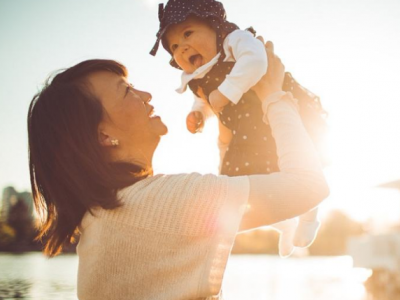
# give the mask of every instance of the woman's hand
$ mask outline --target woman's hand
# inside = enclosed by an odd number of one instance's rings
[[[275,55],[274,50],[273,42],[269,41],[265,44],[268,60],[268,67],[267,72],[260,80],[252,89],[254,90],[261,101],[266,99],[272,94],[276,92],[282,91],[282,87],[284,78],[284,72],[285,68],[281,61],[279,57]],[[263,37],[256,37],[261,41],[264,43]]]

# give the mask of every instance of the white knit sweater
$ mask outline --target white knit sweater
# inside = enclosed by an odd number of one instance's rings
[[[122,207],[112,210],[96,209],[93,216],[87,213],[82,223],[82,234],[78,247],[79,263],[78,286],[78,297],[83,300],[118,299],[202,299],[219,293],[223,274],[248,195],[248,181],[244,178],[233,179],[211,175],[188,174],[163,176],[159,175],[142,181],[121,191],[120,195],[125,203]]]
[[[141,181],[118,192],[124,205],[113,210],[94,209],[94,214],[86,213],[81,225],[81,238],[77,249],[79,257],[78,286],[78,299],[83,300],[97,300],[101,299],[114,300],[160,300],[219,299],[223,276],[228,258],[244,212],[246,217],[243,221],[245,228],[275,222],[298,213],[304,213],[304,206],[308,209],[326,197],[326,186],[318,164],[317,156],[312,156],[313,148],[292,105],[279,105],[279,100],[286,95],[281,93],[262,103],[266,116],[270,102],[278,102],[266,121],[270,122],[278,148],[281,172],[270,175],[231,177],[199,174],[159,175]]]

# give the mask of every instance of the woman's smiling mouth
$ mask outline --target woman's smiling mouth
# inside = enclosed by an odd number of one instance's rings
[[[150,111],[148,113],[148,117],[150,118],[154,117],[154,107],[151,106]]]

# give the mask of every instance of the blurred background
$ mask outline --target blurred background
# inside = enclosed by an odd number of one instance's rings
[[[276,53],[280,56],[286,67],[298,81],[320,97],[323,106],[329,114],[330,131],[326,151],[332,162],[325,170],[331,189],[331,196],[320,206],[322,226],[316,241],[309,249],[297,250],[291,258],[283,260],[277,256],[277,234],[267,228],[238,235],[224,280],[225,296],[229,299],[270,299],[331,300],[400,299],[400,94],[398,90],[400,83],[400,2],[396,0],[304,0],[256,1],[224,0],[228,19],[243,28],[253,26],[264,39],[274,41]],[[0,192],[0,299],[75,299],[77,258],[72,246],[68,253],[47,261],[40,253],[41,245],[33,242],[35,217],[30,192],[27,146],[26,116],[30,100],[41,88],[46,78],[54,72],[90,58],[116,59],[126,65],[130,73],[129,79],[137,88],[151,92],[156,112],[168,126],[170,132],[162,140],[155,157],[154,168],[156,173],[177,173],[186,172],[217,173],[218,157],[216,144],[217,120],[210,120],[202,134],[192,135],[185,130],[185,118],[192,104],[190,92],[180,95],[174,91],[180,84],[180,72],[168,66],[169,55],[161,48],[155,58],[148,54],[154,43],[158,25],[158,0],[68,0],[0,0]]]

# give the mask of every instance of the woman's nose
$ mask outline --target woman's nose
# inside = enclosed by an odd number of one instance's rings
[[[145,103],[149,103],[152,99],[152,95],[150,93],[146,92],[142,92],[140,96],[141,96],[141,98]]]

